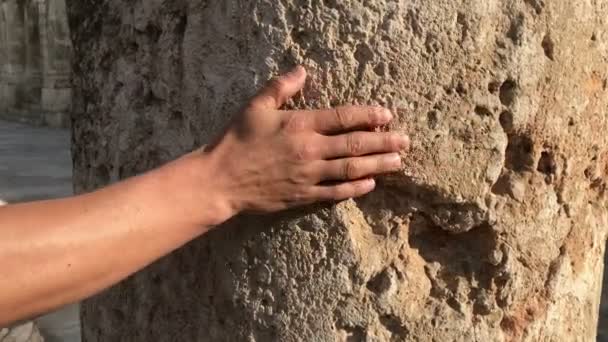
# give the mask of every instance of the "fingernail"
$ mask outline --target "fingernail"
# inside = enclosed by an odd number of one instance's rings
[[[410,140],[409,136],[405,135],[401,135],[403,136],[400,136],[400,148],[403,150],[408,150],[410,146]]]
[[[395,153],[396,154],[391,154],[391,155],[387,157],[387,162],[393,170],[394,169],[398,169],[402,167],[402,162],[401,157],[400,155]]]
[[[288,73],[292,76],[300,76],[305,70],[303,66],[299,65],[295,67]]]
[[[382,114],[382,121],[385,122],[389,122],[393,119],[393,115],[391,111],[388,109],[383,109]]]
[[[366,181],[366,185],[368,188],[369,189],[373,190],[375,188],[376,184],[375,180],[372,178],[371,178]]]

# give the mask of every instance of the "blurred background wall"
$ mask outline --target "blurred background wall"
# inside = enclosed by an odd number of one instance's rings
[[[0,117],[10,120],[55,126],[67,126],[72,100],[72,92],[70,78],[72,48],[66,14],[65,0],[0,0]]]

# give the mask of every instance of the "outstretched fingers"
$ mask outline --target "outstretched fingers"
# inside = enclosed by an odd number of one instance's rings
[[[382,154],[362,157],[339,159],[324,162],[321,168],[321,181],[351,181],[383,174],[399,171],[402,167],[402,163],[401,156],[397,153]]]
[[[352,198],[355,198],[363,196],[373,191],[376,186],[375,180],[371,178],[364,179],[332,185],[322,185],[315,187],[313,191],[315,198],[319,201],[340,201]]]
[[[369,129],[387,124],[394,118],[389,110],[381,107],[369,106],[343,106],[336,108],[312,111],[312,120],[314,124],[314,129],[319,133],[330,135],[361,129]]]
[[[384,132],[354,132],[335,136],[323,137],[325,140],[322,150],[324,159],[331,159],[355,156],[362,156],[372,154],[397,152],[409,150],[410,141],[408,136],[396,133]]]

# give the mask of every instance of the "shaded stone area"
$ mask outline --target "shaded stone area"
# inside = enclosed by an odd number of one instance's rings
[[[0,117],[4,119],[56,126],[66,126],[72,99],[70,63],[72,51],[66,15],[65,0],[0,0]]]

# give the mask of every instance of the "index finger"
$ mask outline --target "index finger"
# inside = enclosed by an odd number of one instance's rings
[[[319,133],[326,134],[335,134],[360,129],[377,127],[388,123],[392,120],[393,116],[389,110],[385,108],[374,106],[342,106],[336,108],[312,111],[314,126],[315,130]]]

